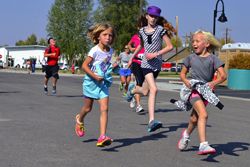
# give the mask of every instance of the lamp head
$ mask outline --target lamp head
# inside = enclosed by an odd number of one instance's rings
[[[227,22],[227,17],[226,17],[224,12],[223,11],[221,15],[218,19],[218,21],[223,23],[226,22]]]

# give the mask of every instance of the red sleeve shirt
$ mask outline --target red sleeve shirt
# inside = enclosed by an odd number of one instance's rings
[[[133,62],[137,62],[135,63],[141,64],[142,56],[144,52],[144,46],[137,54],[136,56],[135,54],[135,56],[132,61]],[[133,35],[130,41],[134,46],[136,49],[138,45],[140,45],[141,41],[140,43],[140,38],[138,34],[134,34],[136,35]]]
[[[60,48],[55,46],[52,46],[48,47],[45,51],[45,53],[56,53],[56,55],[54,56],[49,56],[47,62],[48,65],[50,66],[54,66],[58,64],[58,62],[60,54]]]

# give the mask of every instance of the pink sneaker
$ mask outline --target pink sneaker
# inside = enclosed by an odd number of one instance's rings
[[[79,116],[80,118],[79,113],[78,116],[77,114],[75,119],[76,121],[75,128],[75,132],[78,137],[83,137],[85,135],[85,131],[84,124],[83,123],[79,121]]]
[[[101,135],[98,139],[96,146],[98,147],[102,147],[110,145],[113,141],[114,140],[109,137],[104,135]]]

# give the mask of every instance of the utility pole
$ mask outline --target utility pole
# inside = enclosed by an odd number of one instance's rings
[[[176,16],[176,54],[178,51],[178,16]]]
[[[185,44],[184,46],[186,47],[184,48],[192,46],[190,45],[191,43],[191,36],[186,33],[186,35],[181,37],[184,38]]]
[[[226,45],[229,41],[228,40],[228,35],[229,37],[228,33],[229,35],[229,31],[231,31],[231,29],[227,28],[226,28],[225,32],[226,30],[225,35],[225,43]]]
[[[178,52],[178,16],[176,16],[176,55]],[[176,75],[178,72],[178,60],[176,60]]]

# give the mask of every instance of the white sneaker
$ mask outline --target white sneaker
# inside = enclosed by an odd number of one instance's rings
[[[200,144],[198,153],[196,154],[201,155],[213,154],[216,153],[216,150],[209,145],[208,142],[204,142]]]
[[[140,105],[136,107],[136,113],[139,113],[144,111],[144,110],[141,105]]]
[[[180,151],[182,151],[186,149],[188,145],[189,140],[190,142],[190,137],[187,135],[186,130],[187,129],[183,130],[182,135],[181,133],[181,137],[178,142],[177,146]]]
[[[130,108],[134,108],[135,106],[135,99],[134,97],[130,103]]]

